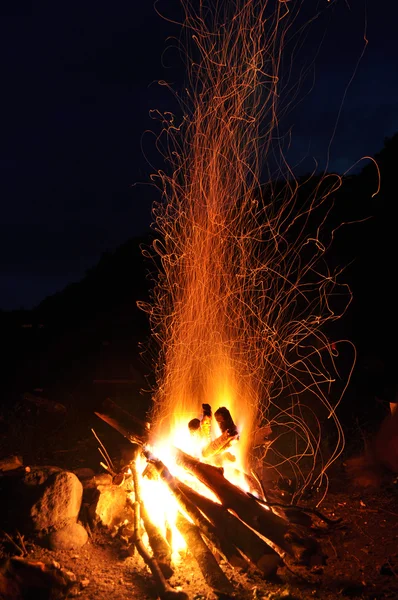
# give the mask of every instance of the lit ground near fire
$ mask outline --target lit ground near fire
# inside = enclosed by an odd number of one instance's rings
[[[325,514],[333,518],[342,517],[342,523],[335,528],[326,530],[318,536],[328,556],[326,566],[305,569],[292,566],[290,570],[283,568],[278,571],[279,581],[267,582],[254,574],[241,573],[224,564],[227,575],[235,583],[237,599],[298,599],[319,598],[330,600],[340,597],[364,599],[397,599],[398,592],[398,491],[390,488],[376,492],[355,491],[351,486],[329,494],[322,507]],[[31,558],[46,561],[56,560],[62,567],[74,572],[79,583],[74,594],[88,600],[111,598],[115,600],[156,598],[150,573],[139,556],[125,558],[120,548],[120,542],[101,530],[97,530],[88,544],[78,551],[51,552],[36,546],[31,547]],[[193,558],[187,554],[170,583],[181,587],[193,600],[217,598],[206,585]]]
[[[398,490],[392,479],[381,488],[371,491],[355,487],[345,474],[344,464],[340,463],[331,475],[330,491],[319,509],[331,519],[342,519],[338,525],[331,527],[322,526],[314,534],[321,544],[328,558],[325,565],[308,568],[299,567],[294,564],[278,569],[278,580],[269,582],[254,573],[242,573],[224,564],[223,569],[234,585],[236,592],[235,598],[244,600],[264,598],[268,600],[321,598],[327,600],[343,597],[370,600],[396,599],[398,595]],[[127,556],[119,537],[99,526],[93,530],[88,543],[78,550],[66,551],[49,551],[25,539],[29,559],[47,562],[54,561],[75,575],[77,583],[67,596],[90,600],[112,599],[117,600],[157,598],[151,574],[138,555]],[[40,430],[37,422],[32,421],[30,430],[24,422],[26,432],[35,431],[36,446],[25,447],[24,464],[53,464],[72,471],[78,467],[90,467],[98,473],[102,471],[95,438],[90,433],[90,426],[97,425],[96,418],[74,422],[70,413],[64,425],[58,428],[56,440],[48,435],[48,429]],[[217,598],[206,584],[192,556],[188,553],[177,568],[171,582],[174,586],[182,588],[192,600]],[[98,428],[112,456],[117,459],[124,438],[100,423]],[[2,449],[7,448],[9,452],[22,450],[21,441],[13,427],[14,437],[9,437],[5,431],[2,436]],[[1,545],[2,558],[18,555],[15,548],[11,547],[3,534]],[[315,506],[315,499],[309,497],[307,506]],[[61,598],[65,597],[47,595],[42,598]]]

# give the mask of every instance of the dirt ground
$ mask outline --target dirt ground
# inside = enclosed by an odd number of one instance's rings
[[[326,565],[307,568],[292,565],[278,569],[276,581],[266,582],[259,575],[239,572],[226,564],[221,566],[234,585],[237,599],[298,600],[317,598],[328,600],[342,597],[371,600],[398,599],[398,491],[390,487],[376,492],[355,491],[351,489],[330,492],[322,506],[322,512],[333,519],[342,518],[340,525],[324,529],[316,535],[328,557]],[[103,600],[151,599],[157,597],[151,574],[138,555],[126,556],[121,547],[120,541],[102,529],[97,529],[87,544],[78,551],[50,551],[28,542],[29,559],[50,562],[55,561],[63,568],[73,573],[77,582],[68,596],[91,600]],[[187,554],[176,567],[175,573],[170,582],[175,588],[184,590],[192,600],[218,598],[206,584],[192,556]]]
[[[312,598],[331,600],[342,597],[370,600],[398,599],[398,486],[393,476],[377,489],[366,489],[358,487],[348,479],[343,462],[335,472],[328,494],[320,507],[321,512],[333,520],[342,519],[337,525],[327,526],[318,522],[312,534],[321,544],[327,557],[326,565],[307,568],[291,564],[279,568],[275,580],[266,581],[256,573],[240,572],[223,563],[222,568],[234,586],[236,599],[301,600]],[[24,539],[29,559],[56,564],[74,574],[75,582],[66,597],[77,597],[87,600],[149,600],[157,597],[153,577],[139,555],[128,556],[119,538],[101,527],[96,527],[86,545],[77,551],[51,551],[34,544],[30,539]],[[95,419],[84,421],[71,413],[57,428],[48,427],[46,436],[40,433],[37,422],[44,423],[42,415],[36,423],[31,415],[19,419],[19,430],[14,426],[2,427],[0,453],[30,453],[29,457],[23,456],[24,464],[52,464],[71,470],[81,467],[89,467],[101,471],[98,444],[89,428],[95,425],[97,433],[105,440],[108,449],[120,452],[118,433],[107,429],[105,424],[99,424]],[[189,552],[181,558],[170,581],[172,586],[187,593],[191,600],[218,598],[206,584],[194,559]],[[8,542],[6,535],[14,532],[0,532],[2,560],[19,554]],[[40,596],[31,595],[25,597],[36,599]],[[30,421],[30,429],[25,426]]]

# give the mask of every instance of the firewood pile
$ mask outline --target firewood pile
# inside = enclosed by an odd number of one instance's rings
[[[252,492],[247,492],[230,482],[224,475],[224,470],[220,465],[224,456],[230,461],[229,450],[239,435],[231,415],[225,407],[221,407],[213,414],[221,431],[218,437],[211,439],[212,408],[207,404],[202,405],[202,416],[186,424],[193,436],[201,436],[204,441],[201,459],[189,455],[178,448],[172,448],[175,461],[187,474],[187,481],[177,478],[152,450],[149,444],[150,428],[108,399],[102,412],[95,414],[117,430],[133,444],[134,458],[124,470],[132,491],[130,504],[134,526],[132,536],[137,550],[149,568],[162,598],[185,598],[186,594],[171,587],[169,580],[174,571],[170,541],[153,522],[140,490],[144,478],[159,480],[165,484],[178,503],[177,527],[210,588],[216,593],[229,597],[234,595],[233,586],[221,567],[225,561],[233,568],[260,573],[264,579],[272,580],[281,565],[296,564],[311,567],[324,564],[327,558],[312,532],[316,518],[330,526],[330,521],[319,512],[308,508],[271,502],[260,483],[252,478]],[[214,500],[201,493],[188,482],[196,481],[210,491]],[[142,470],[142,457],[146,462]]]

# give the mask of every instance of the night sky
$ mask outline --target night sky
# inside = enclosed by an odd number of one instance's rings
[[[95,265],[102,253],[116,248],[131,237],[145,232],[149,227],[151,202],[159,196],[148,184],[153,167],[145,160],[144,153],[162,166],[161,159],[153,152],[153,136],[144,133],[147,129],[158,130],[149,116],[150,109],[174,109],[174,101],[167,91],[155,83],[164,78],[179,88],[184,78],[183,66],[167,36],[178,35],[179,29],[161,18],[155,11],[152,0],[107,2],[100,0],[67,1],[22,0],[2,4],[0,11],[1,83],[0,189],[2,212],[0,241],[1,249],[0,309],[30,308],[71,282],[80,280],[88,268]],[[330,150],[329,170],[343,173],[364,156],[382,150],[384,138],[398,132],[398,82],[397,3],[359,0],[305,0],[305,16],[315,14],[318,7],[322,12],[312,25],[297,64],[315,61],[309,78],[301,83],[300,103],[285,117],[282,129],[292,128],[293,140],[288,158],[299,174],[313,169],[315,157],[322,169],[326,168],[329,145],[336,125],[336,132]],[[178,0],[160,0],[157,7],[171,17],[177,15]],[[364,46],[365,21],[368,45],[356,71],[356,66]],[[313,90],[308,94],[313,74],[315,78]],[[360,163],[352,172],[357,172],[366,163]]]

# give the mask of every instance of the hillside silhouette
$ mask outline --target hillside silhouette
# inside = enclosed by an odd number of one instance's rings
[[[153,278],[154,265],[142,256],[141,247],[150,245],[152,233],[138,238],[133,238],[113,252],[104,253],[96,266],[89,270],[81,281],[69,285],[62,291],[45,299],[34,310],[1,312],[0,318],[6,354],[2,384],[2,404],[13,405],[26,391],[41,390],[64,403],[79,390],[79,398],[83,389],[86,398],[84,405],[89,411],[103,397],[111,395],[131,404],[138,403],[135,409],[144,413],[149,405],[156,348],[152,348],[147,316],[137,306],[137,301],[148,301]],[[370,160],[359,174],[345,177],[341,189],[335,194],[333,210],[330,215],[332,228],[343,222],[351,224],[338,228],[329,258],[333,265],[347,265],[343,277],[353,289],[353,301],[345,316],[328,335],[335,339],[347,337],[357,345],[358,361],[343,414],[346,420],[352,420],[361,403],[373,411],[375,395],[386,402],[395,396],[396,330],[394,277],[396,226],[395,214],[396,194],[396,167],[398,156],[398,134],[385,140],[384,148],[375,156],[381,175],[381,192],[373,196],[378,187],[378,174],[375,166]],[[316,179],[302,187],[301,195],[318,183]],[[110,384],[111,380],[127,383]],[[141,355],[141,345],[147,350]],[[368,414],[363,420],[372,419]]]

